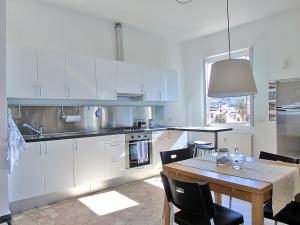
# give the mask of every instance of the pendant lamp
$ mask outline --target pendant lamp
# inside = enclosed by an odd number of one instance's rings
[[[228,35],[229,55],[229,59],[224,60],[215,62],[211,68],[211,72],[208,90],[208,97],[230,97],[241,96],[254,95],[257,91],[257,90],[251,66],[249,60],[243,59],[232,59],[231,56],[230,28],[229,17],[229,0],[227,0],[227,31]]]

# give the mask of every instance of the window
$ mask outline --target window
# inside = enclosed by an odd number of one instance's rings
[[[210,76],[211,71],[211,67],[213,63],[218,61],[223,60],[228,58],[228,53],[219,55],[205,58],[205,62],[206,94],[206,125],[215,125],[226,124],[244,126],[251,126],[253,119],[253,96],[228,97],[218,98],[212,98],[207,96],[207,93]],[[251,53],[251,49],[245,49],[241,50],[232,52],[232,58],[240,58],[250,60],[252,63]]]

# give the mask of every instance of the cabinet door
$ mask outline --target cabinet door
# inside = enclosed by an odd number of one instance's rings
[[[177,75],[177,71],[175,70],[170,70],[170,69],[165,71],[166,75],[167,85],[167,92],[166,100],[169,101],[177,101],[178,87]]]
[[[11,202],[38,196],[44,194],[44,184],[43,161],[43,156],[41,147],[40,143],[28,143],[27,148],[25,152],[21,154],[21,158],[18,161],[11,175],[8,176],[9,194],[9,201]]]
[[[66,140],[49,141],[43,143],[43,149],[45,156],[44,164],[45,172],[45,193],[50,193],[64,190],[70,188],[74,187],[73,174],[73,155],[72,142],[71,138]]]
[[[106,143],[105,146],[105,171],[106,175],[105,177],[106,179],[110,179],[118,177],[123,176],[125,171],[126,166],[125,165],[125,142],[118,142],[114,143]]]
[[[141,65],[131,63],[123,62],[117,62],[117,75],[116,80],[117,88],[116,88],[118,93],[140,94],[144,94],[142,92],[143,77],[144,71],[145,68]]]
[[[96,69],[97,89],[97,98],[103,100],[117,100],[116,83],[116,68],[117,62],[112,60],[98,59],[96,59]]]
[[[147,66],[145,70],[143,76],[144,99],[144,100],[149,101],[165,101],[166,99],[166,77],[163,69],[154,67]]]
[[[104,148],[104,139],[101,137],[93,137],[89,138],[84,138],[73,140],[75,141],[74,150],[74,168],[75,186],[78,187],[90,184],[99,182],[103,180],[105,176],[104,171],[104,157],[105,153]]]
[[[35,98],[37,95],[37,63],[36,48],[7,48],[7,62],[6,66],[7,80],[7,97],[14,98]]]
[[[170,150],[173,150],[185,148],[187,147],[187,132],[185,131],[172,131],[171,129],[170,134]]]
[[[66,87],[67,97],[74,99],[96,99],[96,85],[95,62],[95,58],[79,56],[66,56]]]
[[[44,50],[37,50],[38,64],[38,95],[40,98],[51,99],[65,99],[65,55]]]

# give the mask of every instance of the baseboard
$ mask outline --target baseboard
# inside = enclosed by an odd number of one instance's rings
[[[12,220],[11,214],[6,215],[2,216],[0,218],[0,224],[6,222],[9,224],[11,224],[11,220]]]

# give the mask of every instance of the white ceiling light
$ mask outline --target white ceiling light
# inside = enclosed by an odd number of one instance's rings
[[[227,27],[228,35],[229,55],[229,59],[216,62],[212,65],[210,78],[208,90],[208,97],[224,97],[243,96],[252,95],[258,92],[257,90],[251,66],[249,60],[243,59],[232,59],[231,56],[230,28],[229,17],[229,0],[227,0]]]

